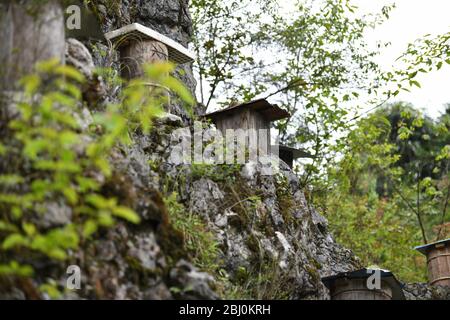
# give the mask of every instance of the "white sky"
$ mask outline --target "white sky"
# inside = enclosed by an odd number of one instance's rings
[[[353,3],[359,7],[362,12],[379,12],[384,5],[392,3],[396,3],[396,8],[391,12],[390,19],[385,23],[367,34],[366,39],[369,44],[375,46],[378,41],[384,42],[392,42],[388,48],[383,48],[381,54],[376,60],[383,68],[388,69],[401,54],[405,51],[407,44],[426,34],[441,34],[450,31],[450,0],[353,0]],[[418,78],[422,88],[413,88],[410,93],[406,92],[400,94],[396,100],[410,101],[417,107],[423,110],[429,115],[435,117],[445,110],[443,104],[450,102],[450,66],[445,66],[440,71],[431,73]]]

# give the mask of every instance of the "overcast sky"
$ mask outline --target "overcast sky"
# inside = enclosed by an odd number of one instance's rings
[[[362,12],[378,12],[384,5],[395,2],[396,8],[392,12],[389,20],[375,30],[368,33],[367,38],[368,43],[375,46],[378,41],[387,42],[391,42],[391,46],[387,48],[383,48],[381,54],[377,60],[382,67],[387,69],[392,65],[397,57],[399,57],[406,48],[407,44],[426,34],[441,34],[450,31],[450,0],[353,0],[353,3],[358,6]],[[446,66],[439,71],[428,74],[419,78],[422,88],[415,88],[409,93],[405,92],[398,96],[398,100],[411,101],[416,106],[422,109],[429,115],[435,117],[445,110],[443,104],[450,102],[450,67]]]

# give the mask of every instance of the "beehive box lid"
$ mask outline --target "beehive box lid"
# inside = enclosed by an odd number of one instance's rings
[[[245,108],[249,108],[254,111],[261,113],[267,120],[271,121],[275,121],[290,117],[290,113],[275,104],[271,104],[265,99],[260,99],[240,104],[233,105],[224,109],[213,112],[205,115],[208,118],[215,119],[226,114],[235,112],[241,110]]]
[[[368,273],[368,271],[376,271],[373,269],[368,268],[364,268],[355,271],[345,272],[339,273],[333,276],[325,277],[321,279],[325,286],[330,289],[335,280],[344,278],[351,279],[365,279],[369,277],[373,273]],[[382,280],[386,282],[390,287],[392,291],[392,300],[404,300],[405,298],[402,288],[402,286],[393,274],[388,270],[379,269]]]
[[[186,48],[184,46],[152,29],[137,23],[131,24],[105,34],[105,38],[112,42],[116,42],[120,46],[125,45],[131,39],[140,40],[150,40],[148,39],[159,41],[167,46],[169,55],[169,60],[179,64],[189,63],[195,60],[193,54]]]
[[[277,148],[281,151],[285,151],[293,153],[292,154],[294,159],[303,158],[314,158],[314,156],[308,152],[303,149],[299,149],[283,145],[273,145],[271,146],[272,150]]]
[[[414,249],[425,255],[429,252],[428,251],[436,247],[441,245],[444,246],[450,245],[450,238],[449,238],[447,239],[446,239],[438,241],[428,244],[420,246],[415,247]]]

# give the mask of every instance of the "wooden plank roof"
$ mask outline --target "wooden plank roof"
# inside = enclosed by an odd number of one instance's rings
[[[414,249],[425,255],[426,255],[428,251],[432,249],[436,246],[443,245],[443,246],[450,245],[450,238],[448,239],[446,239],[435,242],[420,246],[415,247]]]
[[[256,100],[240,104],[231,106],[205,115],[204,117],[215,119],[224,115],[235,112],[244,108],[250,108],[255,111],[260,112],[267,120],[271,121],[275,121],[290,117],[291,115],[285,110],[281,108],[275,104],[271,104],[265,99]]]
[[[293,156],[294,159],[303,158],[314,158],[314,156],[308,152],[303,149],[299,149],[283,145],[272,145],[271,147],[272,149],[277,148],[280,150],[278,151],[284,151],[291,152]]]

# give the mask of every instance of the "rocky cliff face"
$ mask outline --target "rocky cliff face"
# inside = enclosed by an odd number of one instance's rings
[[[72,257],[71,262],[80,266],[82,273],[81,290],[65,292],[64,298],[153,299],[281,298],[298,299],[328,299],[330,295],[319,279],[339,272],[355,270],[361,267],[357,259],[352,253],[335,242],[328,230],[327,221],[306,201],[297,176],[283,163],[278,174],[264,175],[264,164],[251,162],[241,166],[222,166],[211,168],[201,165],[176,164],[179,157],[178,145],[183,134],[192,134],[192,128],[186,128],[187,116],[182,107],[175,105],[173,114],[158,119],[151,134],[135,133],[132,146],[114,152],[112,160],[114,172],[101,191],[106,195],[114,196],[138,213],[142,221],[137,227],[123,222],[111,229],[101,232]],[[187,0],[130,1],[124,0],[115,6],[106,6],[111,1],[99,1],[98,10],[106,32],[134,21],[146,24],[187,46],[192,32]],[[37,272],[34,278],[25,282],[2,283],[0,293],[0,298],[46,298],[34,289],[50,279],[64,288],[66,281],[65,265],[40,261],[33,266]],[[73,38],[67,42],[66,62],[80,69],[96,85],[93,95],[101,101],[113,100],[112,90],[92,75],[93,66],[105,64],[107,59],[101,58],[96,50],[100,45],[87,44],[90,50]],[[55,204],[40,221],[48,226],[70,223],[70,209]],[[445,297],[445,293],[431,293],[430,289],[420,285],[407,287],[409,299]],[[196,88],[191,66],[183,66],[184,74],[181,78],[194,92]],[[95,111],[83,109],[82,126],[87,128]],[[200,133],[206,134],[210,127],[206,124]]]
[[[177,201],[182,207],[186,214],[198,215],[212,232],[220,250],[220,268],[224,271],[229,282],[238,287],[254,287],[252,294],[260,297],[309,298],[327,298],[327,293],[320,281],[320,277],[357,268],[358,262],[351,253],[334,242],[327,229],[327,221],[307,204],[297,178],[286,165],[276,176],[263,176],[261,164],[253,163],[222,173],[202,171],[203,169],[190,166],[170,164],[170,159],[175,153],[177,142],[172,133],[183,125],[182,119],[172,116],[160,121],[156,130],[149,136],[135,136],[135,144],[117,164],[123,174],[129,176],[128,181],[133,188],[176,191],[178,195]],[[135,21],[153,28],[186,46],[192,34],[191,20],[187,1],[126,1],[114,8],[98,7],[107,31]],[[151,243],[161,255],[170,254],[162,249],[165,245],[146,229],[146,242]],[[186,75],[180,79],[194,92],[195,86],[191,66],[183,66]],[[157,267],[157,255],[150,256],[152,260],[151,265]],[[186,117],[181,108],[175,108],[175,114]],[[145,249],[140,248],[140,256],[145,256]],[[144,195],[142,202],[148,202]]]

